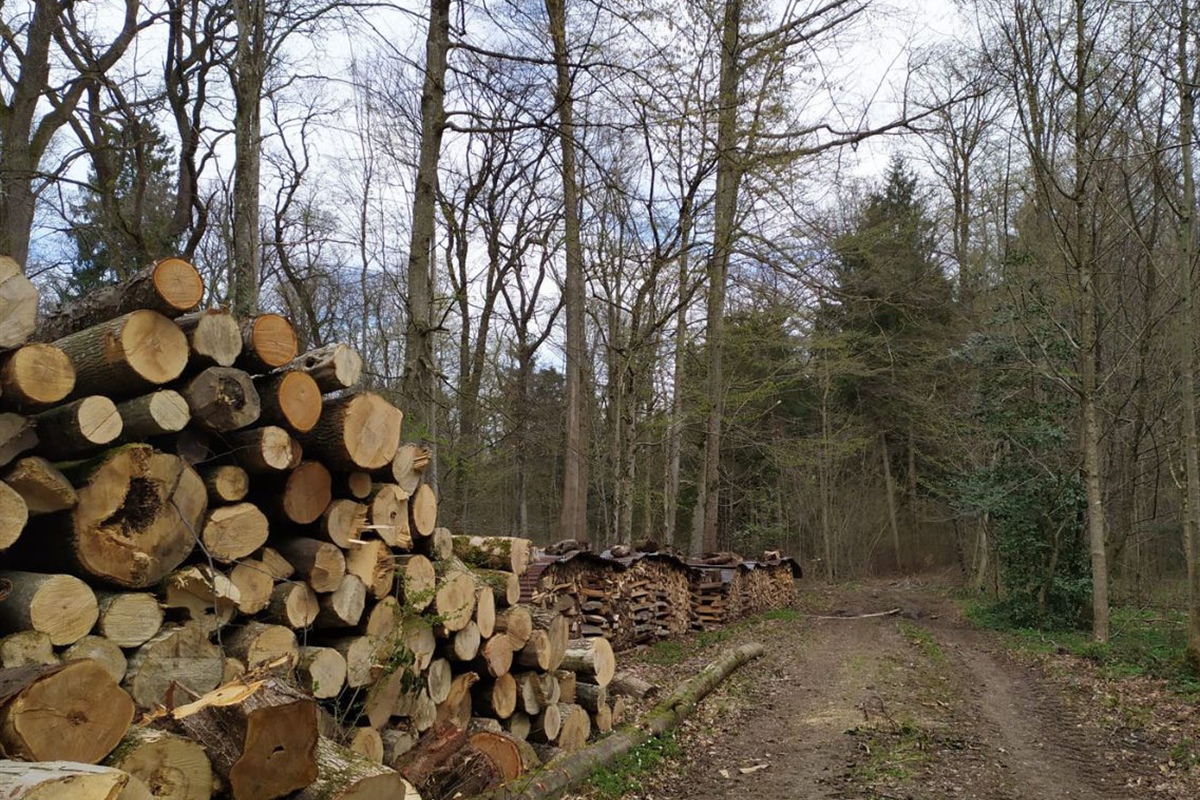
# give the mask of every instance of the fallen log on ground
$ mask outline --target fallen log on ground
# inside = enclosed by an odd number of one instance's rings
[[[738,668],[764,653],[763,644],[750,643],[729,651],[711,663],[695,676],[682,683],[669,695],[651,710],[635,725],[627,725],[595,744],[564,756],[543,768],[497,790],[478,796],[473,800],[549,800],[557,797],[572,786],[587,778],[592,772],[649,740],[674,728],[694,711],[698,703]]]

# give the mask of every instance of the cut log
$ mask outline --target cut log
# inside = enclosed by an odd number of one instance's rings
[[[542,673],[539,677],[543,695],[547,703],[574,702],[562,700],[561,687],[555,672],[549,672],[547,673]]]
[[[212,634],[231,621],[241,601],[240,590],[227,575],[205,564],[197,564],[175,571],[165,580],[161,588],[163,606],[172,611],[173,620],[183,619],[189,621],[206,635]]]
[[[70,565],[72,573],[77,570],[111,584],[131,589],[148,588],[158,583],[187,557],[195,545],[195,531],[199,531],[207,503],[207,493],[197,473],[177,456],[160,453],[145,445],[129,445],[110,451],[93,460],[62,469],[78,490],[79,503],[66,521],[65,542],[50,539],[55,530],[47,529],[38,539],[36,553],[23,553],[32,563]]]
[[[128,442],[140,442],[152,437],[177,433],[183,430],[190,420],[191,414],[186,399],[174,390],[162,390],[126,401],[116,406],[122,422],[121,440]]]
[[[431,535],[423,539],[418,539],[420,550],[434,560],[445,561],[454,557],[453,548],[453,537],[448,529],[441,527],[435,527]]]
[[[432,457],[431,451],[423,445],[408,443],[399,447],[391,463],[391,473],[394,480],[408,496],[412,496],[416,491],[422,477]]]
[[[241,326],[243,342],[242,352],[237,362],[240,367],[255,374],[269,372],[286,364],[296,357],[298,349],[298,341],[294,328],[289,321],[280,315],[268,313],[245,320]]]
[[[437,523],[437,497],[435,491],[427,484],[422,484],[408,500],[409,520],[412,537],[427,537],[432,535]]]
[[[514,573],[506,571],[472,568],[473,573],[478,581],[490,587],[493,593],[494,603],[497,608],[504,608],[515,605],[520,601],[521,589],[520,580]]]
[[[473,689],[475,703],[489,715],[501,719],[509,717],[516,710],[517,702],[517,684],[512,675],[507,673],[492,679],[482,680]]]
[[[416,616],[407,616],[402,619],[399,632],[399,642],[402,649],[412,655],[415,670],[422,671],[428,668],[434,657],[436,650],[436,638],[427,618]]]
[[[329,466],[342,470],[376,470],[389,463],[396,453],[399,443],[402,416],[401,411],[377,394],[365,392],[334,400],[326,403],[320,419],[312,431],[301,438],[305,447]]]
[[[427,690],[422,689],[417,691],[410,691],[401,695],[398,699],[394,712],[395,717],[406,718],[409,727],[418,733],[428,730],[434,726],[437,719],[439,705],[433,702]]]
[[[174,380],[182,374],[188,358],[187,337],[166,316],[151,310],[139,310],[69,335],[53,343],[70,358],[76,373],[73,397],[105,393],[111,396],[129,397]]]
[[[270,504],[273,510],[284,519],[299,525],[306,525],[316,522],[332,501],[332,482],[330,474],[324,465],[316,461],[303,461],[283,477],[273,476],[260,480],[264,505]]]
[[[612,722],[614,727],[622,724],[625,720],[627,708],[626,700],[623,696],[619,696],[614,699],[612,706]]]
[[[221,682],[224,672],[224,660],[221,650],[210,642],[202,630],[194,625],[167,626],[131,655],[124,685],[139,707],[148,709],[179,704],[216,688]]]
[[[4,482],[22,498],[29,515],[47,514],[74,508],[78,501],[76,491],[58,469],[46,459],[34,456],[20,458],[4,476]],[[0,519],[11,518],[12,509],[5,510],[6,499],[0,498]],[[0,550],[6,548],[0,535]]]
[[[436,572],[431,562],[422,555],[400,555],[395,558],[400,572],[401,587],[405,605],[417,612],[424,611],[434,600],[437,589]]]
[[[369,529],[390,546],[411,550],[412,540],[407,518],[408,514],[408,499],[398,486],[389,484],[375,486],[368,507],[368,517]]]
[[[433,771],[425,782],[416,786],[417,790],[423,797],[438,798],[472,797],[483,792],[500,786],[504,779],[503,770],[488,757],[471,745],[468,739],[460,749],[451,753],[448,758]]]
[[[395,583],[396,565],[390,549],[385,542],[377,540],[370,540],[351,545],[346,554],[347,572],[361,580],[372,597],[379,599],[390,594]]]
[[[485,586],[476,590],[475,621],[483,638],[491,638],[495,632],[496,612],[494,595],[490,587]]]
[[[393,728],[389,728],[381,731],[381,737],[384,743],[384,763],[393,768],[415,747],[418,738],[416,733],[412,731]]]
[[[54,652],[52,644],[48,635],[39,631],[27,630],[11,634],[0,638],[0,667],[7,669],[32,665],[49,665],[58,663],[60,659]]]
[[[256,378],[255,385],[262,402],[262,418],[266,423],[277,425],[298,433],[306,433],[312,430],[321,415],[323,400],[316,382],[307,374],[297,371],[286,371]]]
[[[637,699],[651,698],[660,692],[659,687],[644,680],[631,673],[622,671],[615,673],[613,678],[607,687],[610,693],[616,695],[623,695]]]
[[[202,278],[194,266],[181,258],[165,258],[141,270],[118,284],[104,287],[75,302],[64,305],[47,315],[38,328],[37,337],[43,340],[58,339],[80,330],[96,325],[114,317],[141,309],[148,309],[169,317],[176,317],[195,308],[203,297],[204,287]]]
[[[509,673],[513,659],[513,649],[511,643],[505,635],[490,637],[479,649],[478,659],[475,664],[476,670],[492,677],[499,677]]]
[[[39,442],[38,452],[54,460],[66,460],[90,453],[116,440],[122,434],[123,422],[115,404],[107,397],[94,394],[37,415],[32,418],[37,426]]]
[[[608,702],[608,692],[605,687],[586,683],[578,683],[576,687],[576,698],[574,702],[592,713],[596,713],[601,706],[606,706]]]
[[[187,429],[161,443],[161,448],[174,453],[193,466],[205,463],[213,459],[216,454],[213,437],[207,433],[192,429]]]
[[[216,433],[230,432],[249,426],[259,419],[261,412],[261,401],[250,375],[241,370],[223,367],[210,367],[191,379],[181,391],[191,411],[192,419],[204,429]]]
[[[607,640],[600,637],[571,641],[566,651],[566,655],[562,662],[563,667],[578,674],[587,676],[599,686],[607,686],[615,674],[615,658],[611,646]]]
[[[373,482],[369,473],[358,471],[352,471],[343,476],[345,494],[351,498],[358,500],[365,500],[370,497],[373,487]]]
[[[317,707],[312,698],[301,693],[278,678],[268,677],[262,679],[226,685],[172,712],[167,722],[180,733],[203,746],[211,761],[215,773],[225,782],[232,797],[238,800],[271,800],[306,787],[318,778],[316,750],[318,737]]]
[[[446,701],[451,688],[453,677],[452,669],[449,660],[440,658],[432,661],[426,673],[426,683],[430,698],[435,703],[440,703]]]
[[[554,657],[553,648],[550,638],[546,631],[533,629],[525,645],[514,654],[514,661],[523,666],[544,671],[551,669],[550,665]]]
[[[354,348],[345,344],[332,344],[302,354],[283,368],[289,371],[299,371],[313,378],[322,393],[332,393],[351,389],[357,386],[361,379],[362,369],[362,358]]]
[[[104,762],[107,766],[124,771],[131,776],[131,782],[145,793],[137,796],[156,800],[211,800],[214,788],[212,768],[207,755],[199,744],[183,737],[155,728],[138,726],[130,729],[115,750]]]
[[[401,629],[404,613],[397,599],[393,595],[382,599],[371,607],[363,629],[366,634],[382,640],[392,637]]]
[[[478,653],[481,641],[478,629],[474,622],[470,620],[465,627],[451,634],[449,642],[440,648],[441,655],[461,662],[471,662]]]
[[[59,646],[72,644],[87,634],[96,623],[98,616],[97,599],[86,583],[72,576],[10,571],[0,571],[0,582],[9,587],[8,593],[0,602],[0,633],[10,633],[25,630],[33,630],[45,633],[50,637],[52,644]]]
[[[576,673],[569,670],[561,669],[552,673],[556,680],[559,690],[559,702],[574,703],[576,699],[578,683]]]
[[[570,624],[567,618],[557,611],[533,607],[530,611],[533,621],[534,630],[544,630],[547,634],[549,649],[548,666],[543,669],[550,671],[558,669],[564,659],[570,640]]]
[[[604,734],[610,733],[613,729],[614,721],[612,709],[607,703],[600,706],[592,715],[592,725],[599,733]]]
[[[224,649],[231,655],[237,658],[251,670],[259,666],[273,664],[282,660],[289,665],[297,662],[299,654],[297,638],[293,630],[284,626],[251,621],[243,626],[226,630],[223,636]]]
[[[0,551],[6,550],[18,541],[28,522],[29,511],[25,500],[19,492],[5,483],[0,482]]]
[[[301,463],[302,449],[287,431],[274,425],[264,427],[230,433],[224,437],[230,452],[242,467],[252,473],[274,473],[296,468]]]
[[[275,583],[270,573],[262,563],[254,559],[241,559],[230,571],[229,580],[237,590],[239,596],[236,605],[238,612],[247,615],[256,615],[268,607]]]
[[[228,563],[248,556],[265,544],[269,531],[268,520],[255,504],[242,502],[231,505],[219,506],[212,509],[201,531],[201,542],[208,556],[221,563]]]
[[[32,763],[20,761],[0,760],[0,795],[8,800],[119,800],[126,797],[124,790],[131,779],[127,773],[111,768],[67,761],[51,761]]]
[[[320,610],[318,598],[309,585],[303,582],[290,581],[277,584],[272,590],[264,618],[270,621],[285,625],[296,630],[302,630],[312,625]]]
[[[470,744],[492,761],[501,771],[504,782],[514,780],[522,775],[524,771],[524,765],[520,749],[515,740],[504,734],[496,731],[480,731],[470,734]]]
[[[591,732],[591,719],[586,710],[575,704],[558,704],[561,725],[556,742],[557,746],[565,752],[570,752],[580,749],[585,746]]]
[[[456,570],[449,573],[439,580],[434,600],[435,610],[443,625],[449,631],[458,631],[467,626],[472,620],[475,602],[476,586],[474,579],[469,572]]]
[[[127,659],[120,647],[110,640],[100,636],[87,635],[83,637],[69,647],[64,650],[61,657],[63,662],[81,659],[90,659],[103,667],[116,683],[120,683],[123,679],[127,670]]]
[[[50,666],[30,666],[0,671],[0,745],[7,756],[24,760],[41,761],[65,760],[94,764],[106,757],[119,742],[132,721],[135,711],[133,702],[101,665],[88,659]]]
[[[365,609],[367,593],[366,587],[356,575],[346,574],[336,589],[331,593],[320,596],[319,601],[320,610],[313,627],[324,629],[333,628],[352,627],[358,624]]]
[[[319,593],[333,592],[340,586],[346,573],[346,566],[344,554],[340,549],[330,543],[308,538],[293,538],[279,541],[276,546],[277,551],[296,569],[296,574],[306,580],[313,590]]]
[[[204,482],[210,502],[217,504],[236,503],[243,500],[247,496],[250,484],[248,472],[241,467],[232,465],[221,465],[209,467],[203,467],[198,471]]]
[[[540,714],[531,717],[529,734],[527,738],[531,741],[546,743],[552,743],[557,741],[561,727],[562,722],[560,705],[550,705],[542,710]]]
[[[513,674],[516,685],[516,703],[517,709],[531,716],[539,714],[543,708],[550,704],[544,692],[539,673],[532,671],[526,671]]]
[[[186,336],[190,347],[189,368],[193,371],[213,366],[232,367],[242,350],[243,345],[240,328],[234,315],[226,309],[208,309],[183,315],[174,320]]]
[[[163,611],[153,594],[137,592],[113,592],[101,591],[96,594],[99,612],[96,631],[122,648],[133,648],[141,646],[156,634],[162,626]]]
[[[33,335],[37,324],[39,293],[17,262],[9,256],[0,256],[0,349],[8,349],[22,345]]]
[[[384,757],[384,747],[382,738],[378,730],[372,727],[360,727],[355,729],[348,742],[349,749],[358,754],[377,764],[382,764]]]
[[[258,559],[275,581],[282,581],[291,578],[294,573],[294,568],[275,548],[265,547],[257,555]]]
[[[344,549],[350,549],[359,538],[363,528],[367,523],[367,508],[364,504],[348,499],[333,499],[322,513],[317,527],[321,537]]]
[[[362,706],[362,714],[372,728],[382,728],[393,714],[399,698],[403,692],[406,682],[411,682],[404,664],[389,659],[381,666],[380,676],[369,689]],[[381,662],[387,658],[386,654],[381,657]]]
[[[518,576],[522,575],[527,571],[531,555],[532,545],[530,540],[516,537],[454,536],[454,552],[467,566],[509,571]]]
[[[471,689],[479,681],[479,676],[472,672],[467,672],[456,676],[452,681],[451,689],[446,700],[437,706],[437,713],[435,725],[447,723],[461,730],[465,730],[472,715],[472,706]]]
[[[505,729],[511,736],[520,741],[528,740],[531,730],[531,720],[529,715],[523,712],[518,710],[513,715],[503,722]]]
[[[49,344],[39,343],[25,345],[0,357],[0,395],[5,405],[19,409],[36,409],[60,402],[73,392],[75,381],[75,371],[68,356],[58,348]]]
[[[437,724],[427,736],[423,737],[398,765],[398,770],[415,785],[423,784],[448,759],[466,744],[468,737],[464,726],[460,728],[446,724]]]
[[[379,640],[369,636],[351,636],[332,639],[322,639],[323,644],[337,650],[343,657],[347,663],[346,685],[353,690],[369,685],[375,678],[376,655],[379,649]]]
[[[401,774],[337,744],[328,739],[322,738],[317,749],[318,777],[312,784],[294,796],[294,800],[421,800],[421,795]]]
[[[25,417],[16,414],[0,412],[0,466],[5,466],[22,453],[35,447],[39,443],[34,423]]]
[[[514,652],[522,649],[528,642],[533,630],[533,624],[532,617],[528,608],[523,606],[514,606],[496,615],[495,624],[495,633],[504,633],[513,646]]]
[[[347,674],[347,665],[345,657],[335,649],[326,647],[303,647],[300,651],[297,674],[301,687],[310,692],[318,699],[329,699],[337,696],[345,685]]]

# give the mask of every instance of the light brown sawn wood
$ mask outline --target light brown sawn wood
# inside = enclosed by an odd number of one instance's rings
[[[150,593],[101,591],[96,593],[99,611],[96,631],[123,648],[139,647],[155,635],[162,626],[164,612],[155,597]]]
[[[431,561],[424,556],[416,554],[396,555],[396,561],[400,574],[401,586],[405,603],[417,612],[424,611],[434,600],[437,584],[436,571]]]
[[[59,760],[96,763],[108,755],[120,740],[132,721],[135,711],[133,702],[101,665],[89,660],[82,660],[54,666],[32,666],[0,671],[0,746],[9,757],[37,761]]]
[[[232,367],[243,347],[240,329],[236,319],[230,311],[223,309],[208,309],[179,316],[174,320],[186,336],[190,347],[189,368],[193,371],[211,366]]]
[[[197,626],[189,624],[181,626],[165,626],[153,637],[130,655],[128,670],[123,684],[139,707],[146,709],[179,704],[216,688],[222,680],[224,669],[224,659],[220,649],[209,641],[206,634]]]
[[[32,665],[49,665],[58,663],[60,659],[55,653],[49,636],[42,632],[26,630],[0,637],[0,668],[11,668]]]
[[[0,482],[0,552],[6,550],[18,541],[28,522],[29,512],[26,502],[22,495],[5,483]]]
[[[287,521],[300,525],[306,525],[316,522],[332,501],[332,481],[330,473],[320,461],[305,460],[284,476],[265,476],[258,483],[262,490],[263,504],[271,506],[273,511]]]
[[[341,550],[330,543],[308,538],[281,539],[276,545],[276,549],[296,569],[296,574],[306,580],[313,590],[319,593],[333,592],[339,587],[345,574],[345,557]]]
[[[315,628],[345,628],[357,625],[365,609],[367,593],[365,585],[356,575],[346,574],[336,589],[332,592],[319,597],[320,610],[314,624]]]
[[[23,499],[29,515],[37,515],[53,513],[73,508],[78,502],[78,497],[74,488],[61,472],[47,459],[36,456],[27,456],[16,461],[4,476],[4,482]]]
[[[329,699],[337,696],[345,685],[347,674],[347,663],[345,657],[334,648],[310,646],[301,648],[297,669],[297,675],[302,687],[313,694],[318,699]]]
[[[169,575],[160,587],[164,607],[174,611],[173,616],[186,618],[206,635],[213,634],[232,620],[241,601],[240,590],[226,574],[206,563],[199,563],[182,568]]]
[[[34,334],[37,323],[39,296],[38,290],[26,276],[20,265],[9,256],[0,255],[0,349],[14,348],[23,344]]]
[[[121,283],[91,292],[79,300],[62,306],[46,316],[38,327],[37,336],[41,341],[57,339],[121,315],[140,310],[150,310],[168,317],[175,317],[196,307],[203,297],[204,287],[201,276],[194,266],[182,259],[173,257],[159,260],[135,273]]]
[[[242,558],[234,565],[229,575],[229,580],[237,590],[239,596],[236,605],[238,612],[247,615],[257,615],[268,606],[274,586],[274,580],[270,572],[262,562],[251,558]]]
[[[210,800],[214,792],[213,772],[208,757],[200,745],[184,737],[152,727],[136,726],[131,728],[111,755],[104,762],[107,766],[127,772],[133,781],[152,800]]]
[[[294,631],[286,626],[250,621],[244,625],[226,630],[223,634],[223,643],[225,651],[239,660],[250,670],[262,665],[275,663],[287,658],[287,663],[294,664],[298,659],[298,642]]]
[[[181,432],[191,419],[191,413],[185,398],[176,391],[167,389],[158,391],[117,404],[117,409],[123,423],[122,440],[129,442],[139,442],[151,437],[171,434]]]
[[[432,457],[431,451],[425,446],[413,443],[406,443],[399,447],[390,465],[392,478],[410,497],[414,494],[427,467]]]
[[[322,513],[318,524],[321,537],[344,549],[353,548],[355,540],[360,540],[363,526],[367,524],[367,506],[352,499],[333,499]]]
[[[394,456],[399,446],[402,417],[401,411],[379,395],[369,392],[363,392],[325,403],[321,418],[311,432],[301,438],[305,448],[332,468],[342,470],[376,470],[388,464]]]
[[[354,388],[360,382],[363,364],[361,356],[352,346],[338,343],[325,346],[302,354],[288,364],[283,369],[303,372],[315,380],[322,393],[332,393]]]
[[[121,648],[109,639],[101,636],[88,635],[83,637],[65,649],[61,656],[62,661],[66,662],[78,659],[89,659],[101,665],[117,684],[122,681],[127,670],[127,659]]]
[[[21,409],[37,409],[59,402],[71,394],[75,384],[75,371],[70,359],[61,349],[47,343],[36,343],[22,346],[14,351],[0,355],[0,398],[6,406]]]
[[[352,545],[346,550],[347,572],[361,580],[371,597],[380,599],[390,594],[395,583],[396,565],[392,552],[385,542],[377,540],[368,540]]]
[[[284,371],[257,378],[254,382],[262,403],[262,420],[267,423],[277,425],[298,433],[307,433],[315,426],[321,415],[323,400],[318,385],[309,375],[299,371]]]
[[[514,651],[518,651],[526,645],[533,631],[533,621],[528,607],[522,606],[513,606],[497,614],[495,622],[495,633],[504,633],[513,645]]]
[[[422,484],[408,500],[408,505],[410,528],[413,537],[427,537],[432,535],[437,525],[437,511],[438,503],[436,493],[432,487],[427,484]]]
[[[474,610],[476,583],[468,571],[453,570],[438,579],[434,600],[435,611],[448,631],[457,631],[467,626],[472,620]]]
[[[54,342],[70,359],[77,375],[72,396],[103,394],[115,397],[129,397],[174,380],[182,374],[188,358],[188,346],[186,337],[171,320],[154,311],[139,310],[66,336]]]
[[[320,609],[317,596],[306,582],[287,581],[278,584],[272,589],[264,619],[286,625],[296,630],[301,630],[312,625]]]
[[[266,543],[270,527],[267,518],[257,506],[247,501],[230,505],[218,506],[210,510],[200,534],[201,542],[206,553],[219,563],[229,563],[248,556]]]
[[[607,640],[601,637],[595,637],[586,639],[572,640],[567,648],[565,657],[561,663],[563,668],[587,676],[599,686],[607,686],[615,674],[615,658],[611,646]]]
[[[518,537],[484,536],[454,536],[454,554],[471,567],[509,571],[518,576],[522,575],[527,571],[532,551],[532,544],[530,540]]]
[[[408,521],[408,498],[398,486],[391,484],[381,484],[373,487],[373,491],[368,504],[367,522],[369,530],[390,546],[411,550],[412,542]]]
[[[33,573],[17,571],[0,571],[0,578],[9,588],[7,594],[0,602],[0,634],[32,629],[48,634],[52,643],[57,646],[72,644],[88,633],[96,623],[98,616],[97,600],[91,588],[84,582],[70,575]]]
[[[122,434],[123,422],[114,402],[101,394],[82,398],[34,416],[40,443],[37,452],[53,460],[60,461],[79,457],[92,452],[115,441]]]
[[[267,313],[243,321],[241,326],[243,341],[243,350],[237,362],[238,366],[255,374],[259,374],[271,371],[288,363],[296,356],[298,349],[298,340],[294,328],[287,319],[277,314]]]
[[[286,430],[277,426],[262,426],[264,427],[229,433],[223,437],[229,451],[237,462],[249,472],[257,474],[280,472],[296,468],[301,462],[302,449]]]
[[[234,465],[219,465],[217,466],[203,466],[199,468],[199,473],[206,487],[210,502],[217,504],[241,502],[247,495],[250,487],[249,475],[244,468]]]

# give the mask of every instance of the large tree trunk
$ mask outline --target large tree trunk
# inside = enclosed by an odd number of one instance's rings
[[[243,318],[253,315],[258,310],[259,276],[261,249],[259,218],[261,155],[261,100],[268,63],[266,17],[266,0],[233,0],[233,13],[236,30],[236,48],[231,73],[235,103],[234,120],[233,255],[230,279],[230,303],[234,314]]]
[[[738,62],[742,0],[725,0],[719,74],[716,184],[714,202],[713,248],[707,266],[706,350],[708,411],[703,461],[698,482],[698,494],[690,550],[693,555],[716,550],[719,504],[719,474],[721,441],[725,403],[723,360],[726,285],[730,255],[736,239],[738,192],[744,168],[738,152],[738,80],[740,69]]]
[[[559,120],[558,135],[561,152],[561,172],[563,197],[565,266],[564,307],[566,319],[566,435],[564,452],[562,505],[559,523],[559,537],[585,542],[589,539],[587,519],[588,486],[587,445],[584,435],[585,400],[583,374],[587,364],[584,260],[582,250],[578,184],[576,174],[576,137],[573,116],[573,92],[570,60],[567,45],[565,0],[545,0],[556,74],[555,97]]]

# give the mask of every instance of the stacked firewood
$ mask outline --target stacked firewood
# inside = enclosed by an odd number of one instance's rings
[[[555,610],[517,605],[531,546],[523,539],[455,537],[437,524],[436,490],[425,477],[430,451],[401,441],[402,412],[380,394],[358,389],[362,359],[344,344],[299,355],[295,329],[274,313],[240,320],[224,309],[197,310],[205,289],[196,269],[181,259],[161,260],[122,284],[51,314],[35,330],[25,304],[21,271],[0,259],[0,531],[0,751],[22,763],[0,761],[0,788],[67,786],[73,798],[110,797],[123,785],[132,797],[324,798],[439,796],[497,785],[559,749],[579,748],[593,730],[611,728],[615,709],[605,690],[615,665],[608,641],[572,636],[569,621]]]

